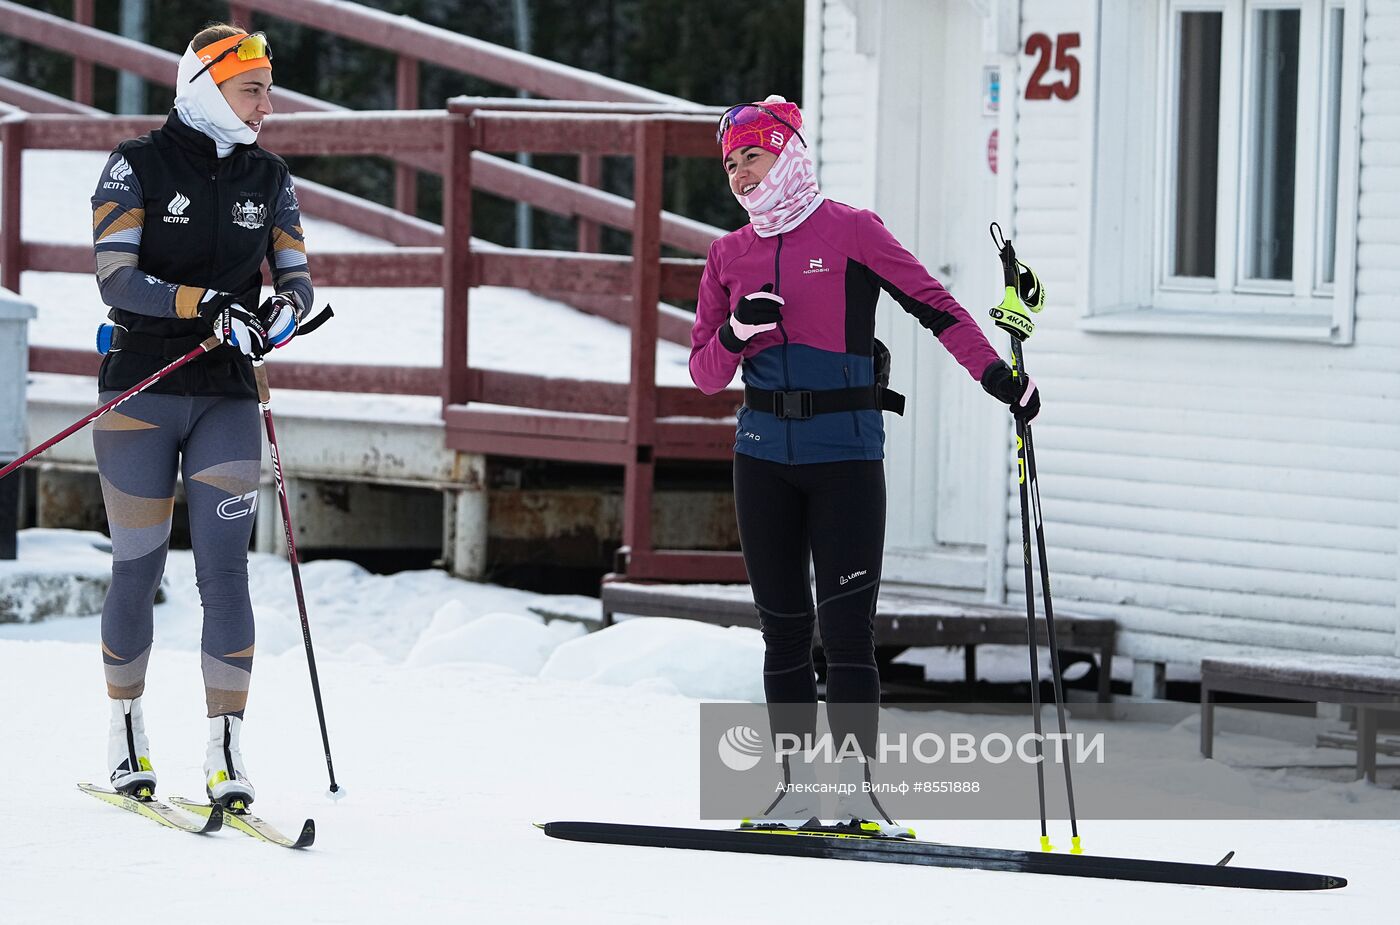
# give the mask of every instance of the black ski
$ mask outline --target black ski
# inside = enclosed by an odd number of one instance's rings
[[[795,831],[784,833],[760,830],[715,830],[569,821],[547,823],[540,827],[551,837],[584,842],[867,861],[958,868],[968,868],[1192,885],[1275,890],[1310,890],[1337,889],[1347,885],[1345,878],[1330,875],[1206,864],[1061,854],[950,845],[899,838],[835,838]]]

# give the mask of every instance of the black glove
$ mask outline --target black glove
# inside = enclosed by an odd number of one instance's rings
[[[271,348],[278,348],[286,345],[297,332],[299,319],[295,299],[289,294],[278,293],[267,298],[258,309],[256,314],[266,334],[266,338]]]
[[[1025,375],[1014,376],[1009,365],[1003,361],[998,360],[987,368],[981,378],[981,383],[985,391],[1000,401],[1009,405],[1011,413],[1021,422],[1028,424],[1035,419],[1040,409],[1040,396],[1034,381]]]
[[[227,344],[231,344],[247,357],[260,359],[270,348],[265,328],[257,316],[238,303],[234,295],[209,289],[202,297],[198,311],[199,316],[209,324],[215,336]]]
[[[722,345],[731,352],[740,353],[750,339],[758,334],[773,330],[781,322],[784,299],[773,293],[773,284],[765,284],[760,291],[744,297],[729,318],[728,323],[720,328],[719,337]]]

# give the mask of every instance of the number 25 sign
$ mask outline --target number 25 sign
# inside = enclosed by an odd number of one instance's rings
[[[1080,33],[1059,33],[1053,38],[1045,33],[1035,33],[1028,37],[1025,47],[1025,55],[1039,57],[1030,76],[1025,92],[1026,100],[1071,99],[1078,95],[1080,80],[1080,62],[1073,51],[1081,46]],[[1053,71],[1066,73],[1064,80],[1049,83],[1045,80],[1050,71],[1053,57]]]

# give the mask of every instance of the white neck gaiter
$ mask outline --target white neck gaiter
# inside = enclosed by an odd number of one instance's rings
[[[250,144],[256,141],[257,133],[239,119],[215,83],[211,71],[206,71],[191,83],[190,78],[204,66],[191,47],[187,47],[179,62],[175,103],[175,107],[182,122],[211,138],[215,142],[219,158],[228,156],[237,144]]]
[[[754,190],[746,195],[736,194],[736,199],[749,214],[751,223],[756,233],[762,237],[772,237],[795,228],[818,208],[824,200],[817,185],[815,167],[808,150],[799,138],[791,137],[764,178]]]

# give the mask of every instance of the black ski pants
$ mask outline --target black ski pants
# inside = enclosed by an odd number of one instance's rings
[[[873,621],[880,583],[886,511],[883,461],[850,461],[786,465],[735,453],[734,464],[735,503],[741,544],[765,643],[764,684],[772,731],[811,736],[815,730],[817,691],[812,652],[814,626],[818,624],[827,667],[826,696],[832,732],[838,749],[851,733],[867,756],[875,754],[880,684],[874,649]],[[809,575],[815,571],[815,605]]]

